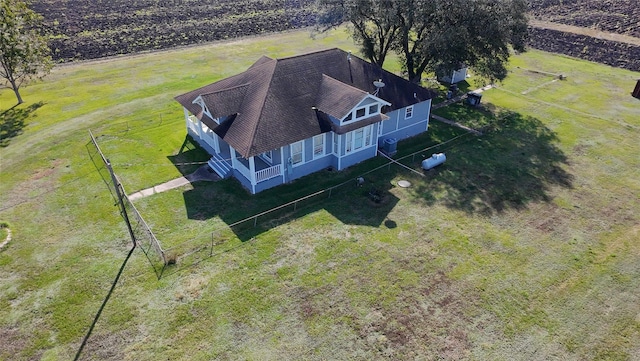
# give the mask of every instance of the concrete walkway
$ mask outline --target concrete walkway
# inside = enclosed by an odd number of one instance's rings
[[[431,114],[431,118],[449,125],[453,126],[466,130],[475,134],[476,135],[481,135],[483,134],[479,131],[468,127],[456,122],[437,115]]]
[[[199,181],[218,181],[220,178],[215,172],[210,169],[208,165],[203,165],[193,173],[186,176],[171,180],[167,182],[133,193],[128,196],[131,201],[146,197],[158,193],[181,187],[188,184]]]

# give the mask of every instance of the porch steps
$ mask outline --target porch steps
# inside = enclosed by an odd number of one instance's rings
[[[231,167],[226,160],[224,160],[219,154],[214,154],[208,162],[209,167],[215,171],[221,178],[226,178],[230,176],[232,172],[232,168]]]

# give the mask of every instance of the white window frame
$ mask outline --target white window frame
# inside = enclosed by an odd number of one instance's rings
[[[271,164],[273,163],[273,157],[272,150],[270,150],[265,152],[264,152],[261,154],[260,155],[264,160]]]
[[[341,122],[346,123],[363,119],[381,113],[381,108],[385,105],[379,102],[374,102],[376,103],[371,103],[358,107],[354,109],[344,117],[343,117]],[[364,110],[364,115],[358,117],[357,115],[358,111],[361,111]],[[375,106],[375,112],[370,112],[371,108]]]
[[[413,117],[414,110],[414,106],[412,105],[405,108],[405,119],[409,119]]]
[[[313,146],[313,159],[317,159],[325,155],[325,139],[326,141],[325,133],[319,135],[317,135],[312,138]],[[316,143],[317,138],[318,139],[320,140],[320,144],[316,144]],[[318,146],[320,146],[320,152],[318,153],[317,154]]]
[[[293,143],[289,144],[290,150],[290,155],[293,167],[304,163],[304,140],[303,140]],[[297,145],[301,146],[300,147],[300,152],[295,152],[294,154],[294,146],[296,146]],[[294,156],[298,154],[300,154],[300,161],[296,162]]]
[[[371,146],[373,139],[373,124],[366,126],[347,133],[345,135],[345,155]],[[362,131],[361,145],[357,146],[356,141],[356,133]]]

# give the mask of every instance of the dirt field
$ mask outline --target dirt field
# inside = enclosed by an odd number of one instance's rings
[[[54,59],[60,62],[101,58],[115,55],[128,54],[240,37],[307,27],[315,24],[314,0],[221,0],[214,3],[203,0],[184,1],[180,0],[115,0],[111,1],[51,0],[33,0],[32,7],[44,16],[46,29],[52,35],[50,43]],[[531,47],[638,71],[640,67],[640,9],[634,0],[531,0]]]
[[[311,8],[312,0],[222,0],[213,2],[202,0],[189,1],[177,0],[116,0],[106,1],[60,0],[34,0],[31,5],[34,10],[44,16],[46,29],[52,36],[50,43],[54,59],[60,61],[93,59],[122,54],[127,54],[150,50],[164,49],[180,46],[299,28],[312,25],[315,21],[315,16]]]
[[[530,39],[529,46],[538,49],[570,56],[640,72],[640,7],[635,0],[532,0],[531,5]]]
[[[637,0],[530,0],[531,14],[533,18],[543,19],[547,21],[593,29],[627,35],[640,38],[640,7]]]

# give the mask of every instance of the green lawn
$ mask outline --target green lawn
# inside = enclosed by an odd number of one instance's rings
[[[134,202],[162,243],[179,261],[158,277],[140,249],[127,260],[130,240],[113,200],[91,157],[88,132],[90,128],[129,193],[159,184],[193,170],[207,156],[187,141],[182,111],[172,97],[243,70],[262,55],[281,57],[334,46],[357,50],[342,31],[312,41],[304,30],[271,36],[58,67],[42,82],[22,89],[26,103],[13,109],[13,92],[4,88],[0,93],[3,138],[0,142],[0,221],[11,224],[12,240],[0,254],[0,360],[72,360],[125,259],[123,272],[79,359],[107,360],[327,360],[437,359],[452,360],[632,360],[640,355],[640,101],[629,96],[640,74],[536,51],[515,56],[505,83],[484,93],[480,110],[458,104],[441,110],[443,116],[488,128],[483,136],[467,135],[406,160],[416,170],[422,158],[444,150],[448,162],[421,175],[392,165],[366,174],[362,189],[348,181],[385,162],[378,158],[342,172],[324,172],[251,197],[234,180],[195,184]],[[229,230],[226,225],[298,197],[346,181],[330,198],[319,199],[259,220],[258,226]],[[412,153],[463,134],[460,130],[433,121],[428,134],[399,144],[400,155]],[[376,204],[366,195],[372,187],[381,191],[384,199]],[[411,188],[396,187],[399,179],[410,180]],[[561,81],[541,72],[566,75]]]

